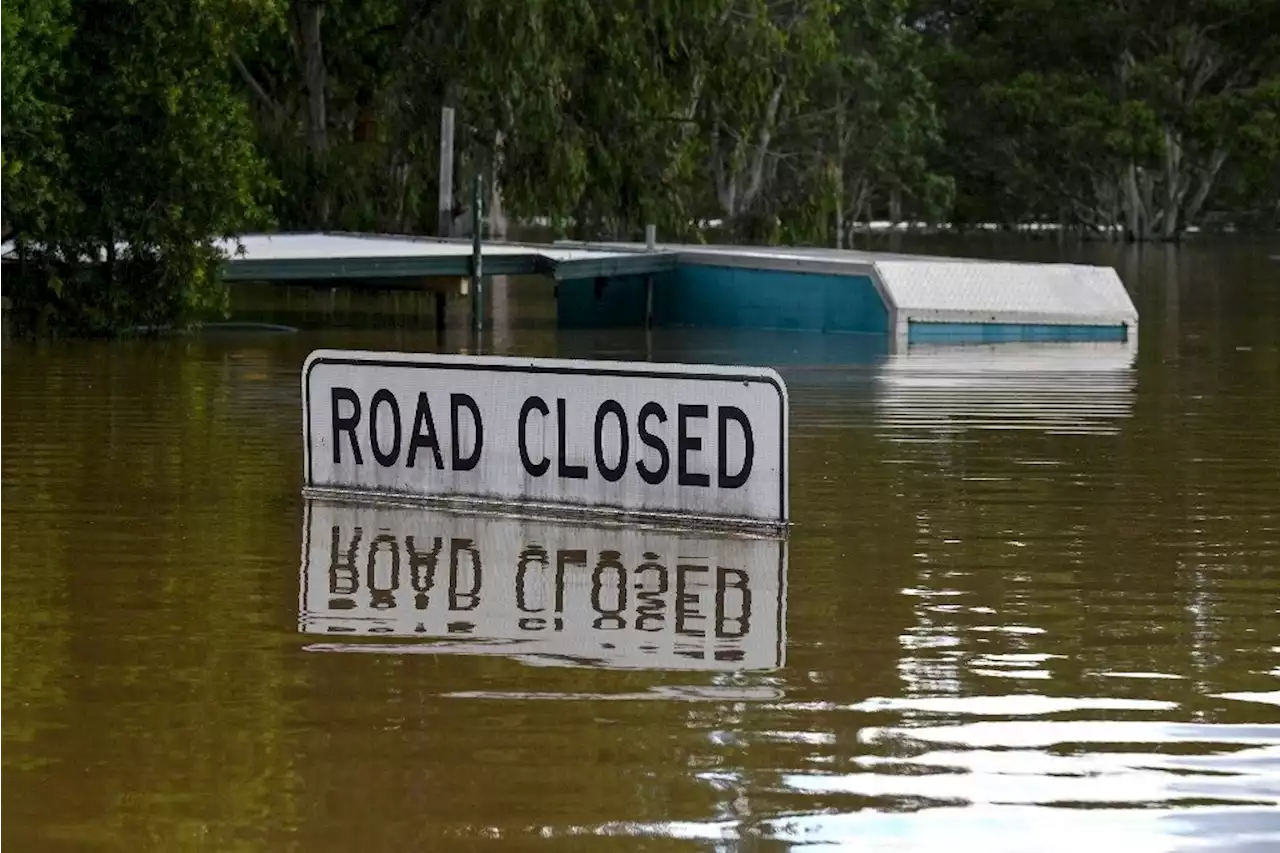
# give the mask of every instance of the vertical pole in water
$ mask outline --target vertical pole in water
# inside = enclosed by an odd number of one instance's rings
[[[437,236],[445,238],[451,237],[453,214],[454,144],[455,113],[452,107],[442,107],[441,126],[438,199],[438,221]]]
[[[474,179],[473,198],[472,251],[472,285],[471,290],[472,312],[472,329],[477,334],[483,329],[482,314],[482,241],[481,237],[482,223],[482,189],[483,179],[478,170]]]
[[[645,321],[644,325],[645,337],[646,360],[652,361],[653,340],[652,342],[653,316],[654,284],[653,275],[651,274],[646,277],[645,287],[646,291]]]
[[[437,236],[444,238],[451,238],[453,215],[454,141],[455,115],[454,109],[450,107],[442,107],[441,119],[440,153],[438,183],[438,219]],[[442,342],[446,326],[447,295],[441,290],[435,294],[435,317],[438,342]]]
[[[645,323],[647,347],[650,351],[647,355],[651,356],[651,332],[653,320],[654,283],[652,273],[646,277],[645,284],[646,299],[645,314]],[[650,224],[645,226],[645,239],[646,249],[652,252],[656,247],[656,225]]]

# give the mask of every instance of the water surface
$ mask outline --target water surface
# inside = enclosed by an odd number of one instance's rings
[[[1135,252],[1035,244],[1000,251],[1115,263],[1142,312],[1140,347],[924,350],[889,359],[856,340],[774,334],[557,332],[546,287],[522,290],[509,309],[525,322],[485,344],[491,350],[543,355],[777,364],[791,393],[793,531],[788,543],[306,504],[300,496],[299,366],[319,346],[461,351],[467,341],[412,321],[415,298],[291,293],[255,315],[307,327],[295,334],[239,331],[144,343],[6,344],[3,353],[3,629],[4,839],[15,850],[470,850],[504,840],[520,849],[773,849],[827,845],[899,850],[1263,850],[1280,848],[1280,269],[1260,246]],[[364,328],[322,331],[336,317]]]

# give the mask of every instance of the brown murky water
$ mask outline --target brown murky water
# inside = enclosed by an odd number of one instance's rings
[[[159,343],[6,345],[3,351],[3,841],[13,850],[462,850],[502,841],[518,849],[780,849],[810,845],[899,850],[1280,850],[1280,267],[1262,246],[1130,253],[1095,247],[1087,257],[1116,264],[1142,311],[1140,350],[948,351],[879,359],[850,342],[775,335],[557,333],[543,290],[521,297],[510,310],[538,320],[499,338],[494,349],[534,354],[779,364],[791,390],[794,533],[787,544],[302,502],[298,372],[316,346],[436,349],[433,333],[379,314],[352,331],[227,332]],[[294,294],[285,323],[374,307],[412,310],[409,296],[326,306]],[[1044,245],[1003,251],[1058,256]]]

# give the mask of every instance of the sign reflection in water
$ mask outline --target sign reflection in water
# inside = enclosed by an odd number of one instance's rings
[[[519,656],[531,661],[617,668],[730,671],[772,669],[784,663],[785,630],[786,544],[780,539],[586,525],[455,513],[427,508],[307,501],[301,561],[299,631],[333,638],[359,636],[362,641],[313,643],[310,650]],[[374,638],[414,638],[412,643],[369,643]]]

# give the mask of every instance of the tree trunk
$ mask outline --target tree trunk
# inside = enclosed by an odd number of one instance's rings
[[[842,166],[836,165],[836,200],[835,249],[844,249],[844,244],[845,225],[844,206],[843,170]]]
[[[116,245],[116,240],[114,234],[108,231],[104,249],[103,277],[102,280],[104,286],[108,287],[112,286],[115,277],[117,256]]]
[[[1163,210],[1161,221],[1161,237],[1166,240],[1173,240],[1178,235],[1179,209],[1181,205],[1183,179],[1182,148],[1179,135],[1169,127],[1165,128],[1164,165],[1165,179]]]
[[[1107,234],[1106,238],[1108,242],[1115,242],[1117,238],[1117,227],[1120,223],[1120,211],[1118,201],[1118,189],[1114,182],[1109,180],[1107,189],[1108,209],[1106,219]]]
[[[755,143],[747,145],[747,167],[742,171],[733,165],[733,155],[743,150],[743,143],[736,142],[728,157],[721,146],[721,133],[718,115],[712,137],[711,147],[716,183],[717,199],[727,220],[734,220],[750,210],[766,183],[767,156],[776,127],[777,118],[785,85],[785,81],[778,84],[772,92],[764,114],[757,126]]]
[[[301,44],[304,86],[307,100],[306,119],[307,145],[316,181],[313,212],[318,225],[327,226],[330,216],[330,197],[325,166],[328,145],[326,103],[326,72],[321,34],[321,26],[324,9],[321,0],[302,0],[297,9],[299,40]]]
[[[1124,212],[1126,221],[1125,230],[1125,239],[1130,242],[1141,241],[1144,216],[1138,186],[1138,167],[1134,161],[1130,160],[1123,175],[1120,204]],[[1117,71],[1120,87],[1120,96],[1122,100],[1127,99],[1130,79],[1135,60],[1131,50],[1126,46],[1120,55]]]
[[[487,210],[487,217],[489,221],[489,236],[496,239],[505,240],[508,234],[508,221],[502,208],[502,199],[499,178],[502,169],[504,140],[503,133],[499,131],[495,134],[493,162],[490,170],[489,195]]]
[[[408,231],[407,224],[407,201],[410,172],[410,164],[403,162],[399,162],[397,157],[397,163],[391,169],[394,184],[396,201],[391,220],[392,230],[396,233],[402,233]]]
[[[837,91],[836,130],[836,166],[835,170],[836,216],[836,249],[845,249],[845,209],[844,205],[845,181],[844,167],[847,141],[845,103],[842,91]]]
[[[736,199],[736,182],[733,175],[725,163],[726,156],[721,144],[721,132],[719,124],[720,118],[716,115],[710,145],[717,200],[726,220],[730,220],[737,214]]]
[[[1148,241],[1156,232],[1159,224],[1160,214],[1155,202],[1155,180],[1149,171],[1143,170],[1140,175],[1140,194],[1142,201],[1143,218],[1142,223],[1142,232],[1138,238],[1143,241]]]
[[[753,151],[748,182],[743,201],[743,206],[748,207],[752,205],[763,187],[764,181],[764,169],[769,146],[774,132],[785,84],[785,80],[777,85],[771,94],[764,117],[758,132],[757,143]]]
[[[1187,202],[1184,209],[1183,219],[1184,226],[1192,224],[1197,219],[1205,201],[1213,187],[1220,172],[1227,158],[1227,152],[1225,148],[1220,147],[1215,150],[1195,192]]]
[[[1124,180],[1124,200],[1123,205],[1126,218],[1126,236],[1129,241],[1136,242],[1141,240],[1142,220],[1141,200],[1139,195],[1137,177],[1137,165],[1131,161],[1126,170]]]

